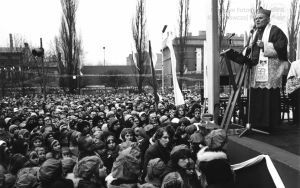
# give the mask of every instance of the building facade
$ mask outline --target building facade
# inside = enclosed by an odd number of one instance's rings
[[[186,46],[184,54],[184,72],[183,77],[179,77],[179,70],[180,66],[179,55],[179,38],[174,38],[172,42],[174,48],[176,59],[176,69],[178,80],[181,79],[183,80],[183,89],[196,88],[203,88],[203,77],[205,56],[205,52],[206,32],[200,30],[198,36],[194,36],[188,35],[186,41]],[[164,85],[167,89],[173,86],[172,79],[170,51],[165,45],[163,52],[163,77]],[[222,42],[222,49],[231,48],[240,52],[243,48],[244,42],[244,36],[242,35],[240,36],[234,36],[229,39],[226,39],[230,36],[225,36]],[[225,84],[228,79],[228,71],[225,65],[225,61],[220,56],[220,70],[221,82]],[[235,74],[240,69],[239,65],[233,62],[231,63]],[[166,38],[164,42],[166,44]]]

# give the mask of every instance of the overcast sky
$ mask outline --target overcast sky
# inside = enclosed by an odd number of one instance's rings
[[[103,62],[104,57],[103,46],[106,46],[105,55],[105,60],[107,65],[126,64],[126,58],[131,51],[133,45],[131,27],[131,20],[135,11],[136,0],[79,0],[79,6],[77,14],[77,29],[82,38],[84,51],[84,63],[87,65],[96,65]],[[53,39],[58,34],[60,25],[61,11],[60,0],[0,0],[0,16],[1,20],[0,27],[0,46],[9,46],[9,32],[25,39],[33,46],[39,46],[39,38],[42,37],[44,46],[46,50],[53,46]],[[178,16],[178,0],[146,0],[147,26],[148,34],[152,44],[153,51],[159,52],[162,36],[161,31],[164,25],[168,25],[168,31],[176,32],[176,28]],[[228,23],[227,28],[227,32],[240,34],[250,30],[252,24],[251,17],[251,8],[253,8],[255,0],[231,0],[231,18]],[[199,30],[206,30],[206,22],[209,17],[207,7],[208,0],[190,0],[190,12],[191,18],[190,31],[196,36]],[[264,0],[265,7],[272,10],[272,23],[278,25],[286,32],[286,24],[290,1],[274,0]]]

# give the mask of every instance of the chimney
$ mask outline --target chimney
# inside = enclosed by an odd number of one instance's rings
[[[10,49],[12,52],[13,48],[13,38],[11,33],[9,34],[10,44]]]

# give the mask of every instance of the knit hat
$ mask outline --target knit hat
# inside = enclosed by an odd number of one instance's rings
[[[60,160],[55,160],[57,159],[49,158],[51,159],[47,159],[41,166],[39,170],[38,178],[42,184],[48,184],[54,181],[58,178],[61,177],[62,173],[62,165]]]
[[[178,124],[179,123],[179,119],[177,118],[173,118],[171,121],[171,123]]]
[[[125,114],[124,121],[127,121],[131,118],[133,118],[133,116],[129,114],[127,114],[126,116]]]
[[[108,113],[107,111],[106,117],[107,119],[114,116],[114,112],[113,111],[109,111]]]
[[[19,128],[17,125],[13,124],[9,126],[9,133],[13,134],[15,130]]]
[[[10,173],[6,174],[5,175],[5,183],[6,187],[13,187],[16,181],[16,176]]]
[[[194,133],[197,129],[196,125],[192,124],[193,125],[187,125],[189,126],[185,127],[185,132],[190,135]]]
[[[178,187],[183,188],[184,182],[181,176],[178,172],[170,172],[172,173],[168,173],[163,179],[161,188],[162,187],[166,187],[166,185],[171,183],[172,181],[173,186],[178,184],[180,185],[175,187]]]
[[[26,126],[27,122],[25,121],[24,121],[20,123],[19,126],[21,128],[27,127]]]
[[[130,147],[120,152],[119,155],[113,164],[112,170],[111,172],[113,177],[117,179],[120,178],[124,179],[125,180],[133,180],[137,179],[140,174],[140,165],[141,161],[139,155],[140,157],[140,151],[139,147],[135,145],[135,146]]]
[[[164,115],[160,117],[159,122],[161,123],[165,123],[169,118],[165,115]]]
[[[191,157],[191,152],[188,146],[184,144],[180,144],[182,145],[178,145],[174,147],[173,148],[171,151],[170,155],[171,161],[172,159],[175,163],[176,162],[180,159],[184,158],[188,158]]]
[[[148,162],[147,169],[147,175],[145,179],[146,182],[157,186],[160,187],[161,183],[160,177],[164,171],[166,167],[165,163],[159,158],[154,158],[156,159],[152,159]]]
[[[70,173],[72,172],[74,167],[76,163],[72,158],[65,158],[61,160],[62,166],[63,175],[64,174]]]
[[[15,188],[33,188],[37,186],[37,178],[34,176],[30,174],[24,174],[18,177],[17,178],[15,185]]]
[[[51,148],[56,144],[58,143],[59,145],[59,141],[55,139],[53,139],[50,144]]]
[[[197,131],[198,132],[194,132],[190,137],[189,140],[191,143],[198,144],[203,143],[205,139],[203,135],[202,136],[201,132]]]
[[[220,149],[224,146],[227,141],[227,135],[225,131],[226,130],[220,129],[215,129],[217,130],[212,130],[205,138],[205,142],[207,146],[211,149]]]
[[[23,138],[28,136],[29,138],[30,135],[28,130],[26,129],[21,129],[20,131],[19,129],[18,136]]]
[[[145,115],[147,114],[143,111],[139,113],[139,117],[143,116],[145,113]]]
[[[89,156],[82,158],[78,163],[78,164],[74,169],[74,174],[79,177],[84,179],[88,179],[94,174],[98,172],[96,172],[99,168],[99,167],[103,166],[103,163],[101,159],[97,156]]]
[[[12,118],[8,117],[4,119],[6,126],[8,123]]]

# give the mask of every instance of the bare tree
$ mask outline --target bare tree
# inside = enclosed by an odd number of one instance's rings
[[[147,71],[146,61],[147,55],[147,51],[146,53],[147,48],[147,44],[146,25],[145,2],[145,0],[137,0],[136,11],[135,15],[132,19],[132,33],[136,51],[137,52],[137,56],[136,60],[137,60],[138,82],[138,89],[139,93],[141,93],[144,80],[144,75]]]
[[[184,73],[185,65],[185,58],[186,44],[188,33],[190,21],[189,8],[189,0],[179,0],[179,16],[178,20],[179,28],[179,34],[178,39],[179,45],[178,43],[179,48],[179,52],[178,56],[179,60],[179,71],[180,75],[179,86],[181,90],[182,88],[183,81],[182,78]]]
[[[300,5],[298,0],[293,0],[291,1],[290,10],[290,14],[288,20],[288,30],[289,48],[289,59],[291,62],[296,60],[297,41],[299,31],[300,19]]]
[[[63,74],[62,79],[63,85],[66,85],[71,93],[74,93],[77,86],[79,69],[81,61],[80,62],[80,57],[82,54],[82,50],[81,39],[77,36],[76,25],[76,14],[78,6],[78,0],[61,0],[62,12],[63,12],[61,20],[61,26],[59,36],[55,41],[57,54],[61,53],[62,57],[62,64],[61,68],[63,69],[64,76]],[[76,75],[76,79],[72,79],[74,75]]]
[[[219,46],[220,52],[222,49],[222,42],[224,38],[227,24],[227,22],[230,16],[230,0],[218,0],[219,10],[219,15],[218,13],[219,21],[218,25],[219,39]]]

